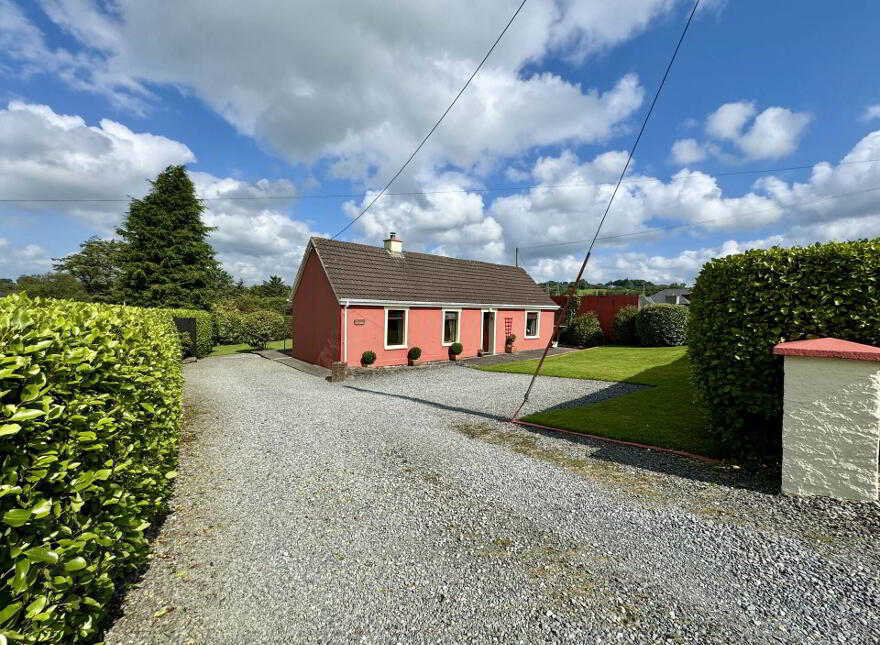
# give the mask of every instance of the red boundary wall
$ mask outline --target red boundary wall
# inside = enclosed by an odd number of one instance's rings
[[[625,306],[634,306],[638,307],[640,295],[586,295],[581,297],[581,302],[578,312],[580,314],[590,311],[596,312],[605,338],[609,341],[614,340],[613,323],[616,312]],[[557,304],[562,305],[565,296],[551,296]]]

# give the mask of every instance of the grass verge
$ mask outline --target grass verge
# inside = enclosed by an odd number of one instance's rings
[[[606,346],[552,357],[545,362],[542,374],[548,376],[641,384],[653,387],[609,400],[578,407],[529,415],[523,420],[553,427],[681,450],[712,457],[723,457],[720,445],[706,430],[706,417],[704,411],[694,403],[694,394],[690,381],[690,372],[686,347],[654,348]],[[537,361],[532,360],[478,368],[490,371],[532,374]]]
[[[238,353],[243,353],[253,351],[253,347],[247,344],[232,344],[228,345],[219,345],[215,346],[212,352],[207,357],[227,355]],[[289,338],[286,340],[270,341],[266,349],[272,349],[279,350],[291,348],[291,342]]]

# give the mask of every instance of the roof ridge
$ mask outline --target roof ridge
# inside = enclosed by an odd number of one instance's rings
[[[525,272],[524,268],[507,264],[487,262],[486,261],[461,258],[436,254],[413,251],[403,251],[402,256],[414,255],[439,259],[443,260],[459,262],[465,262],[509,269]],[[313,236],[311,239],[322,243],[329,242],[335,245],[358,247],[375,251],[383,251],[386,249],[377,246]]]

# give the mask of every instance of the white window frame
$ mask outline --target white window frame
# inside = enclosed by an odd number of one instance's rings
[[[453,308],[445,308],[441,310],[441,345],[445,347],[451,346],[452,344],[460,342],[460,338],[462,319],[462,310]],[[456,312],[457,314],[456,336],[454,341],[445,342],[444,338],[445,334],[445,316],[446,312]]]
[[[385,350],[406,349],[408,346],[409,307],[389,306],[384,307],[383,345]],[[404,336],[402,345],[387,345],[388,333],[388,314],[389,310],[399,310],[404,311]]]
[[[541,312],[538,310],[526,310],[524,313],[524,322],[523,339],[534,339],[540,337],[540,330]],[[528,335],[527,331],[528,327],[527,320],[528,322],[528,315],[531,313],[535,313],[537,315],[536,328],[536,335]]]

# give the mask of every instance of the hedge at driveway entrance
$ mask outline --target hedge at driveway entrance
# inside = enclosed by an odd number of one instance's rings
[[[757,250],[713,260],[704,266],[691,293],[688,338],[690,359],[696,392],[708,411],[712,430],[734,454],[772,460],[780,455],[783,381],[783,359],[770,353],[776,343],[819,337],[831,337],[880,346],[880,239],[822,244],[800,248]]]
[[[182,387],[179,339],[167,311],[29,298],[21,294],[0,298],[0,633],[10,642],[93,644],[106,618],[109,603],[122,577],[146,563],[148,545],[144,532],[166,509],[176,462]]]

